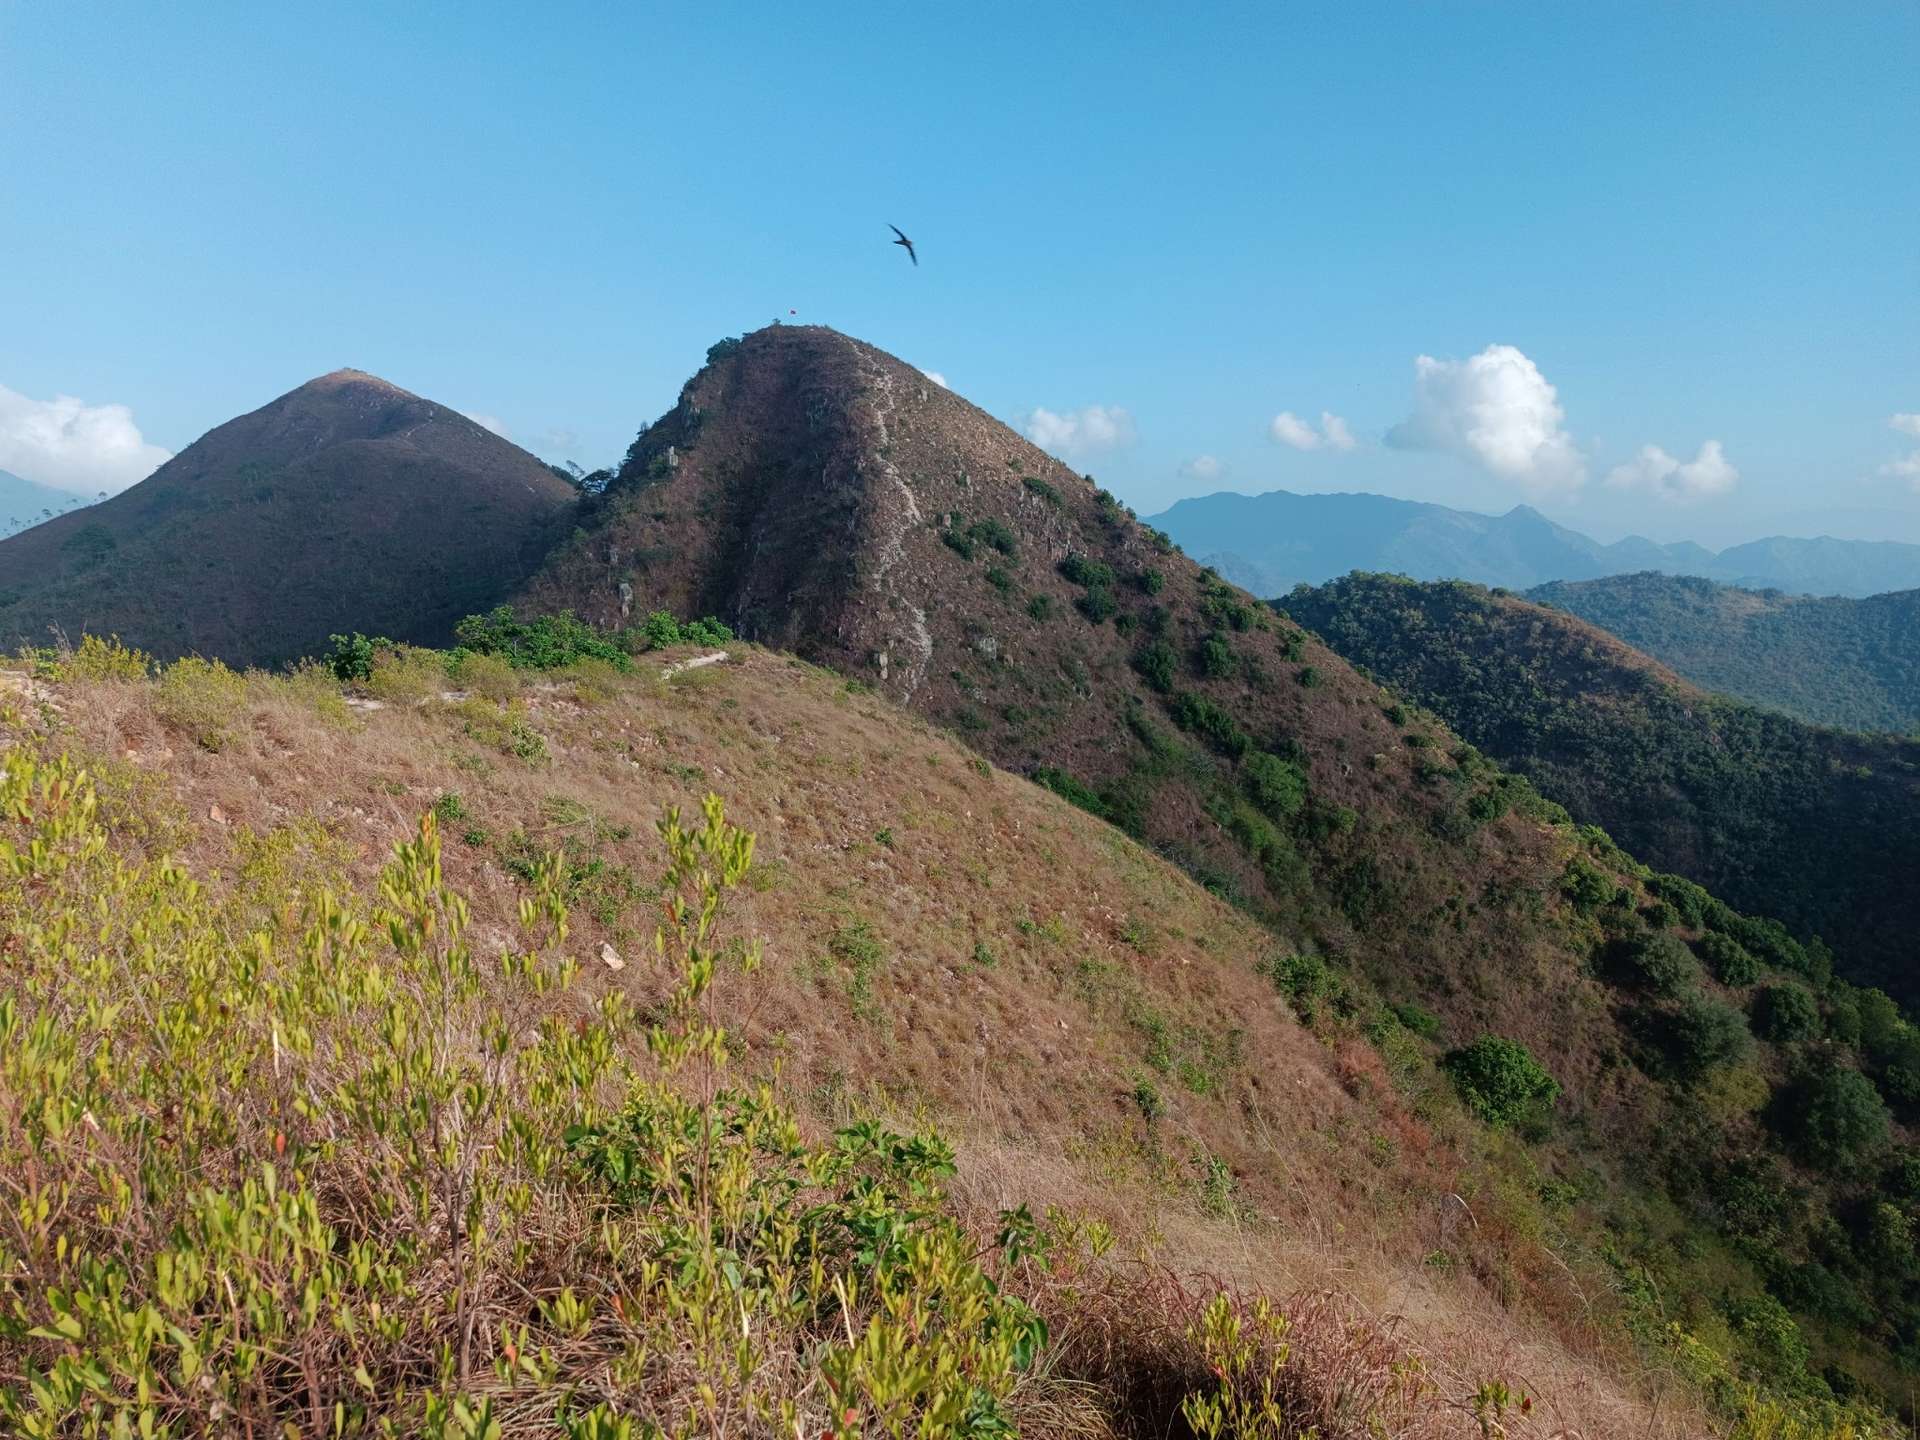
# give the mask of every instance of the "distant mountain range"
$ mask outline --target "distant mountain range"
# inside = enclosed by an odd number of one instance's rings
[[[4,537],[87,503],[83,498],[68,492],[40,485],[0,469],[0,537]]]
[[[1774,588],[1801,594],[1860,596],[1920,586],[1920,544],[1773,537],[1715,552],[1692,542],[1663,544],[1635,536],[1608,545],[1555,523],[1527,505],[1496,516],[1364,493],[1304,494],[1276,491],[1256,496],[1224,493],[1182,500],[1147,522],[1165,531],[1189,553],[1255,594],[1275,597],[1299,583],[1318,584],[1353,571],[1399,573],[1419,580],[1453,578],[1512,589],[1646,571],[1697,576],[1750,588]]]
[[[1781,710],[1814,723],[1870,730],[1920,731],[1920,589],[1856,598],[1805,596],[1740,589],[1698,578],[1642,573],[1587,581],[1557,582],[1530,590],[1528,598],[1584,618],[1668,665],[1698,685]]]

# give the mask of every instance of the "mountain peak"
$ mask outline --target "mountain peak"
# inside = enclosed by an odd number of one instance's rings
[[[43,638],[50,627],[113,633],[163,658],[196,651],[238,663],[269,663],[320,653],[346,616],[364,630],[418,643],[444,643],[461,617],[499,603],[530,571],[573,506],[575,492],[538,459],[455,412],[359,369],[324,374],[209,432],[140,483],[110,500],[27,529],[0,544],[0,570],[9,582],[0,607],[0,648]]]
[[[408,391],[376,375],[354,368],[349,367],[337,369],[314,378],[296,389],[290,394],[323,393],[350,388],[364,388],[380,391],[399,397],[418,398]]]

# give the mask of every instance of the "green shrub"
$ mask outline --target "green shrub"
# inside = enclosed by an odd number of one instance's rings
[[[394,642],[384,637],[370,638],[355,631],[351,636],[330,635],[332,650],[324,662],[332,671],[337,679],[344,683],[362,682],[370,677],[375,656],[379,650],[391,648]]]
[[[230,742],[230,726],[242,711],[246,696],[244,679],[217,660],[188,657],[175,662],[160,673],[154,692],[154,710],[165,723],[186,733],[202,749],[218,752]]]
[[[1062,497],[1055,487],[1041,478],[1029,475],[1021,478],[1027,490],[1043,499],[1052,506],[1059,507],[1062,503]]]
[[[1314,1025],[1317,1021],[1321,1004],[1338,996],[1345,988],[1344,983],[1331,969],[1322,957],[1309,952],[1280,955],[1259,962],[1255,969],[1268,978],[1287,1001],[1303,1024]]]
[[[1583,856],[1576,855],[1569,862],[1560,884],[1560,889],[1574,909],[1582,914],[1592,914],[1611,899],[1617,887],[1612,877]]]
[[[1393,1004],[1391,1009],[1399,1024],[1407,1030],[1429,1039],[1435,1038],[1440,1034],[1441,1026],[1440,1018],[1412,1001]]]
[[[1107,807],[1099,795],[1070,774],[1052,767],[1042,767],[1033,772],[1033,780],[1081,809],[1101,818],[1107,818]]]
[[[152,658],[142,651],[122,644],[117,636],[104,638],[87,633],[72,652],[62,657],[57,666],[60,678],[88,680],[118,680],[135,681],[145,679],[153,667]]]
[[[1727,1317],[1742,1359],[1758,1374],[1788,1390],[1804,1383],[1811,1354],[1791,1314],[1772,1295],[1761,1294],[1728,1302]]]
[[[1087,589],[1111,589],[1116,577],[1113,569],[1107,562],[1092,559],[1075,551],[1067,556],[1058,566],[1059,572],[1070,582]]]
[[[411,705],[437,697],[448,682],[446,662],[439,652],[408,645],[396,645],[376,652],[365,686],[371,696],[389,705]]]
[[[1803,1076],[1783,1099],[1780,1116],[1789,1139],[1808,1160],[1820,1165],[1850,1165],[1872,1154],[1885,1143],[1890,1132],[1890,1117],[1884,1102],[1870,1080],[1856,1069],[1830,1065]]]
[[[1203,678],[1218,680],[1230,678],[1238,674],[1241,668],[1239,659],[1225,635],[1216,631],[1207,635],[1201,643],[1195,655],[1195,668]]]
[[[1767,985],[1757,992],[1751,1003],[1755,1032],[1775,1044],[1792,1044],[1814,1039],[1821,1028],[1820,1010],[1814,996],[1801,986],[1789,983]]]
[[[1183,729],[1197,734],[1222,753],[1235,758],[1243,756],[1252,748],[1252,741],[1239,727],[1232,714],[1205,697],[1188,692],[1182,692],[1175,697],[1171,708],[1173,719]]]
[[[521,684],[518,673],[502,655],[471,653],[458,654],[452,670],[452,679],[457,686],[479,696],[504,704],[519,694]]]
[[[1132,661],[1133,666],[1150,688],[1162,694],[1171,693],[1176,678],[1178,661],[1175,650],[1163,640],[1156,639],[1135,652]]]
[[[1166,577],[1158,568],[1147,568],[1140,572],[1138,579],[1140,589],[1149,596],[1158,596],[1164,589]]]
[[[1096,625],[1103,623],[1116,613],[1118,606],[1110,590],[1103,588],[1090,588],[1075,601],[1076,606],[1089,622]]]
[[[1284,819],[1299,813],[1308,795],[1305,774],[1298,765],[1267,752],[1255,752],[1247,756],[1241,771],[1242,786],[1248,796],[1265,814],[1275,819]]]
[[[1044,622],[1050,619],[1054,612],[1054,601],[1048,594],[1036,593],[1029,598],[1027,612],[1034,621]]]
[[[566,611],[525,621],[518,620],[510,606],[501,606],[484,615],[469,615],[455,626],[456,639],[462,648],[483,654],[501,655],[516,669],[548,670],[560,668],[584,658],[598,658],[625,670],[630,663],[625,651],[613,640]]]
[[[1668,932],[1656,932],[1620,942],[1617,947],[1619,971],[1628,982],[1657,995],[1670,997],[1684,994],[1697,987],[1700,977],[1699,963],[1684,942]]]
[[[1660,1013],[1655,1023],[1671,1075],[1687,1083],[1696,1083],[1716,1068],[1736,1063],[1746,1056],[1752,1042],[1745,1018],[1739,1010],[1699,994],[1690,994],[1673,1010]]]
[[[1731,988],[1743,988],[1757,982],[1763,973],[1762,965],[1745,947],[1729,936],[1716,931],[1709,931],[1697,941],[1696,950],[1718,981]]]
[[[1485,1034],[1469,1046],[1450,1052],[1442,1062],[1463,1101],[1490,1126],[1503,1127],[1546,1117],[1561,1091],[1557,1081],[1520,1042]]]

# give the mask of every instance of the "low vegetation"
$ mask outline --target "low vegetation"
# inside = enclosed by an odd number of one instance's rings
[[[1816,936],[1832,946],[1846,977],[1918,1001],[1911,940],[1920,920],[1920,796],[1920,742],[1823,730],[1769,710],[1702,693],[1597,630],[1563,613],[1458,582],[1415,583],[1394,577],[1357,575],[1314,590],[1299,589],[1282,603],[1344,655],[1431,710],[1482,750],[1514,769],[1584,822],[1600,825],[1638,858],[1696,881],[1732,906],[1780,919],[1817,952]]]
[[[1920,730],[1920,660],[1911,639],[1920,628],[1920,591],[1906,590],[1860,598],[1791,594],[1778,590],[1741,589],[1694,577],[1643,573],[1586,581],[1553,583],[1528,592],[1529,599],[1576,615],[1663,662],[1700,687],[1780,710],[1809,723],[1912,734]]]

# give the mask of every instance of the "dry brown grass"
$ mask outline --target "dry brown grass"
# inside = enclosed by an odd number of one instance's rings
[[[144,843],[174,851],[217,885],[273,834],[317,823],[347,877],[364,884],[427,807],[456,792],[466,819],[446,823],[448,879],[472,899],[476,950],[505,945],[524,886],[506,867],[513,833],[632,870],[634,893],[599,917],[577,902],[572,944],[601,988],[623,987],[644,1013],[664,991],[646,965],[601,966],[602,944],[630,957],[651,932],[652,825],[666,807],[714,789],[761,844],[732,926],[767,939],[767,964],[751,990],[730,978],[721,999],[823,1124],[859,1112],[934,1118],[961,1143],[958,1203],[981,1220],[1022,1201],[1107,1221],[1129,1260],[1083,1291],[1055,1297],[1056,1347],[1027,1394],[1029,1434],[1174,1433],[1175,1390],[1192,1379],[1195,1305],[1217,1289],[1291,1297],[1302,1393],[1333,1417],[1410,1356],[1433,1384],[1394,1435],[1476,1434],[1458,1403],[1496,1378],[1533,1398],[1523,1434],[1666,1438],[1705,1432],[1694,1411],[1638,1374],[1591,1310],[1606,1303],[1593,1276],[1575,1277],[1542,1241],[1498,1229],[1466,1128],[1415,1114],[1366,1045],[1327,1043],[1295,1021],[1254,967],[1275,939],[1124,837],[1031,785],[981,765],[953,740],[817,668],[746,646],[726,664],[681,675],[543,682],[522,697],[547,759],[516,757],[476,715],[503,713],[487,700],[348,713],[323,685],[254,680],[217,754],[164,721],[146,684],[73,682],[36,697],[60,743],[103,757],[108,787],[172,812]],[[1224,1215],[1201,1181],[1209,1155],[1232,1177]],[[879,958],[849,961],[835,937],[862,926]],[[1148,1121],[1133,1092],[1143,1078],[1157,1089],[1165,1112]],[[1442,1240],[1464,1259],[1450,1274],[1421,1264]],[[1166,1074],[1151,1066],[1153,1024],[1175,1052]],[[1089,1385],[1130,1396],[1120,1411],[1094,1404]],[[1461,1223],[1462,1192],[1489,1212]]]

